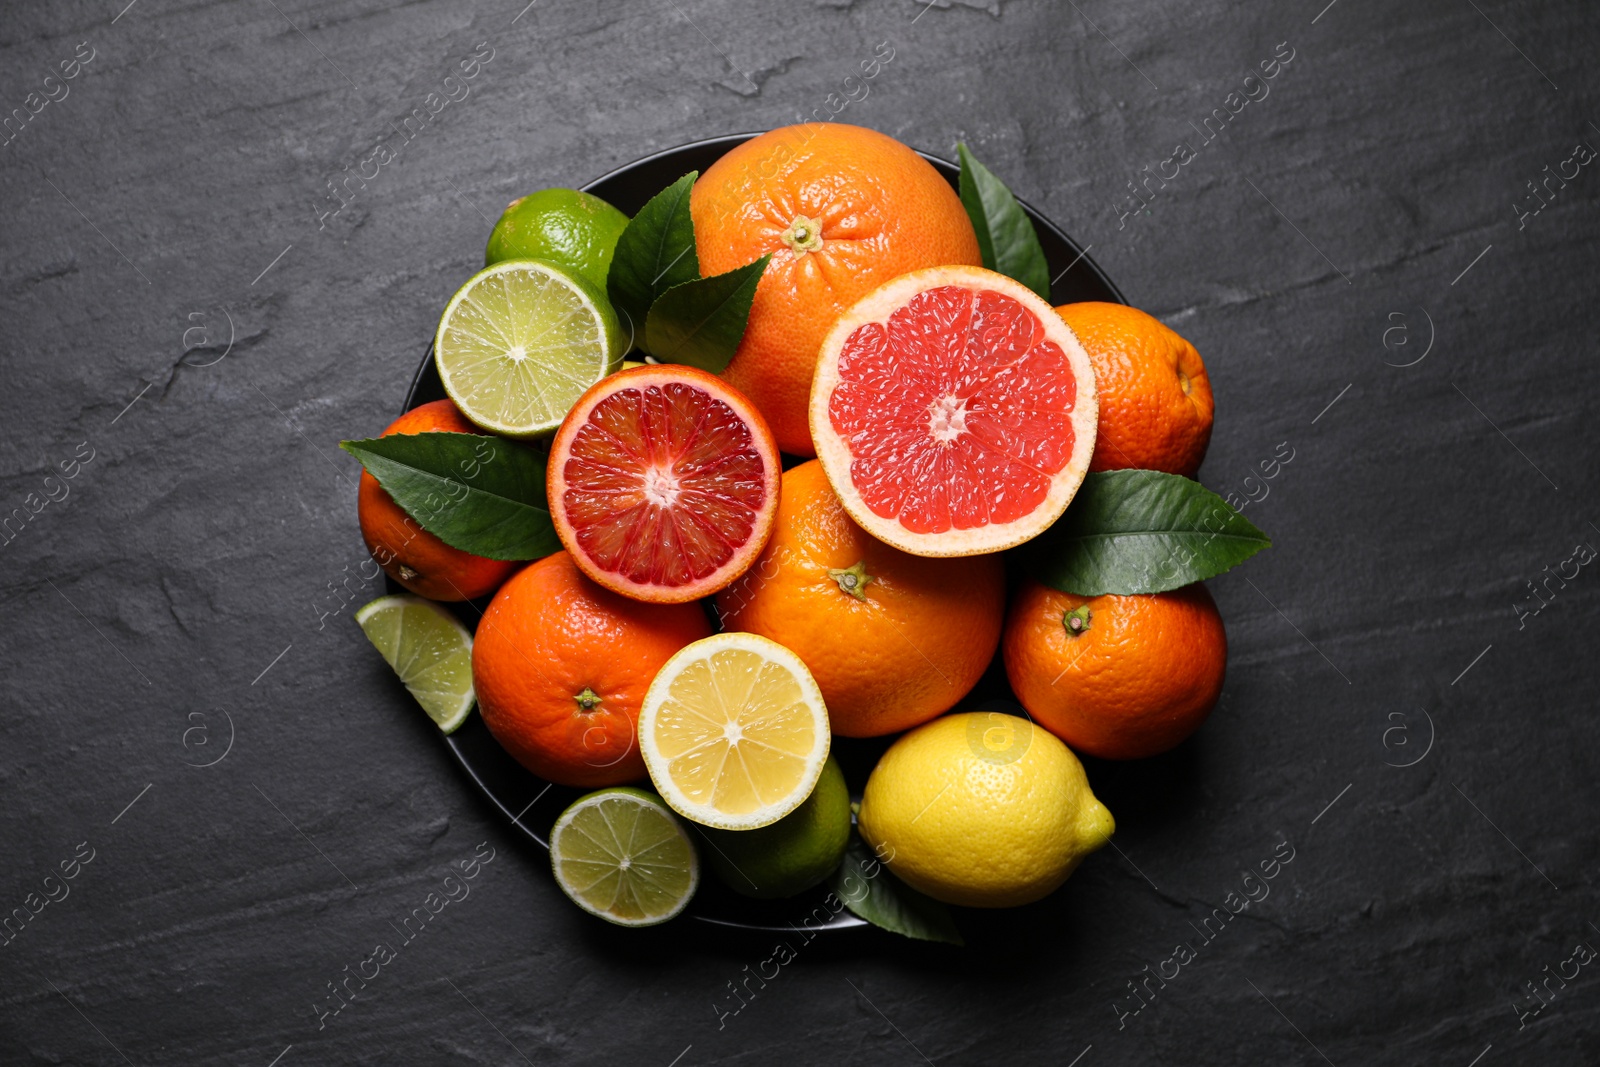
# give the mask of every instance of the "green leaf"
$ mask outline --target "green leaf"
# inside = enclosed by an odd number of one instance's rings
[[[895,878],[853,830],[843,862],[832,878],[831,887],[850,911],[875,926],[915,939],[965,945],[946,906],[909,887]]]
[[[756,288],[772,254],[768,254],[752,263],[720,275],[681,283],[660,296],[650,309],[646,324],[643,347],[659,361],[691,365],[713,373],[720,373],[733,357],[743,337]]]
[[[690,206],[690,190],[699,173],[693,170],[652,198],[629,223],[618,240],[607,279],[608,293],[616,311],[627,316],[636,342],[642,339],[648,313],[655,300],[672,287],[700,277]]]
[[[1005,184],[973,157],[963,143],[958,148],[960,160],[959,196],[976,231],[984,266],[1013,278],[1049,302],[1050,280],[1048,266],[1032,222]]]
[[[1023,551],[1029,572],[1042,583],[1082,596],[1155,593],[1175,589],[1225,572],[1271,544],[1269,538],[1212,491],[1187,478],[1147,469],[1089,473],[1065,515]]]
[[[550,518],[546,495],[544,457],[527,446],[496,437],[464,433],[426,432],[412,435],[398,434],[372,439],[341,442],[341,447],[356,457],[413,520],[450,546],[484,557],[503,560],[530,560],[549,555],[561,547]]]

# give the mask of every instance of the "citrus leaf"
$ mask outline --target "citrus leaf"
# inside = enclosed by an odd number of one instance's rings
[[[831,887],[850,911],[875,926],[915,939],[965,945],[946,906],[909,887],[895,878],[853,830],[842,864],[832,877]]]
[[[561,547],[548,513],[544,458],[530,448],[501,438],[467,433],[427,432],[341,442],[341,447],[356,457],[412,519],[451,547],[496,560],[529,560],[547,556]]]
[[[690,210],[690,190],[699,173],[693,170],[652,198],[630,222],[617,242],[607,280],[608,294],[616,310],[627,317],[636,341],[642,338],[647,315],[656,298],[673,286],[699,278],[700,274]]]
[[[962,144],[958,146],[960,162],[959,195],[976,232],[984,266],[1010,277],[1026,286],[1048,302],[1050,298],[1050,277],[1045,257],[1032,222],[1005,184],[986,168]]]
[[[752,263],[720,275],[681,283],[660,296],[650,308],[644,335],[644,348],[660,362],[686,364],[719,374],[733,357],[743,337],[756,288],[772,254],[768,254]]]
[[[1175,589],[1225,572],[1271,544],[1269,538],[1213,492],[1191,479],[1147,469],[1089,473],[1063,517],[1024,550],[1029,572],[1045,585],[1082,596],[1155,593]]]

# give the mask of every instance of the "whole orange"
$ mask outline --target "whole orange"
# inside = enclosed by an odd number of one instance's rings
[[[594,788],[642,779],[647,773],[637,745],[638,716],[648,687],[661,666],[682,647],[712,633],[700,603],[658,604],[635,601],[600,587],[582,574],[566,552],[557,552],[525,567],[502,586],[481,619],[474,636],[472,671],[481,716],[497,740],[517,761],[542,778],[564,785]]]
[[[1060,306],[1055,310],[1079,338],[1094,365],[1099,393],[1099,430],[1090,470],[1151,469],[1193,478],[1205,455],[1213,424],[1214,400],[1205,365],[1192,343],[1142,310],[1115,303],[1086,302]]]
[[[1198,583],[1170,592],[1146,595],[1082,597],[1029,582],[1015,596],[1006,624],[1002,649],[1008,678],[1018,698],[1036,722],[1058,736],[1074,750],[1107,759],[1137,759],[1168,751],[1192,734],[1206,720],[1221,693],[1228,647],[1222,619],[1207,589]]]
[[[452,547],[424,529],[401,508],[370,473],[362,471],[358,489],[358,519],[368,551],[388,575],[409,591],[436,601],[457,601],[477,598],[493,592],[522,562],[487,559]],[[444,399],[417,406],[390,424],[382,435],[445,432],[485,434],[465,418],[450,400]]]
[[[810,123],[772,130],[736,147],[711,166],[694,184],[690,202],[702,275],[720,274],[773,254],[755,293],[745,335],[724,376],[758,406],[784,453],[813,456],[807,413],[812,373],[820,345],[838,315],[880,284],[915,269],[951,264],[982,265],[976,235],[958,196],[938,171],[904,144],[876,131],[839,123]]]
[[[835,735],[867,738],[904,730],[940,715],[963,697],[983,674],[998,645],[1004,613],[1004,569],[999,554],[934,559],[911,555],[876,540],[851,521],[829,485],[819,460],[792,467],[784,475],[772,541],[746,575],[716,597],[725,628],[763,635],[794,651],[811,671],[823,695]]]

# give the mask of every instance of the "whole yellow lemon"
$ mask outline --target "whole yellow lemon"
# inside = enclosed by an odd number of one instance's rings
[[[906,734],[886,751],[869,778],[857,818],[862,837],[899,878],[927,895],[947,903],[977,907],[1009,907],[1037,901],[1060,886],[1085,856],[1106,844],[1116,825],[1110,812],[1093,796],[1080,761],[1058,738],[1021,717],[982,711],[941,717]]]

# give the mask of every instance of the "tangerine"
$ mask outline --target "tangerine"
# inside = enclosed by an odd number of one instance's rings
[[[410,591],[435,601],[462,601],[484,596],[498,588],[523,563],[490,559],[454,548],[423,528],[398,505],[372,474],[362,471],[358,489],[358,519],[366,547],[388,576]],[[399,417],[381,435],[444,432],[486,434],[466,419],[450,400],[442,399],[418,406]]]
[[[1056,307],[1056,312],[1076,334],[1093,363],[1099,391],[1100,413],[1099,435],[1089,470],[1149,469],[1193,477],[1203,461],[1212,431],[1214,400],[1204,362],[1192,344],[1148,313],[1119,303],[1085,302]]]
[[[1006,673],[1015,693],[1034,720],[1080,752],[1107,759],[1140,759],[1172,749],[1198,729],[1214,708],[1223,687],[1227,653],[1224,624],[1209,591],[1199,582],[1167,593],[1084,597],[1028,582],[1013,599],[1002,642]]]
[[[557,552],[525,567],[502,586],[484,614],[473,639],[472,670],[481,716],[495,738],[517,761],[537,775],[558,784],[590,788],[638,781],[647,773],[638,745],[638,719],[648,687],[659,669],[681,648],[712,633],[700,604],[648,604],[632,600],[597,585],[583,575],[567,552]]]

